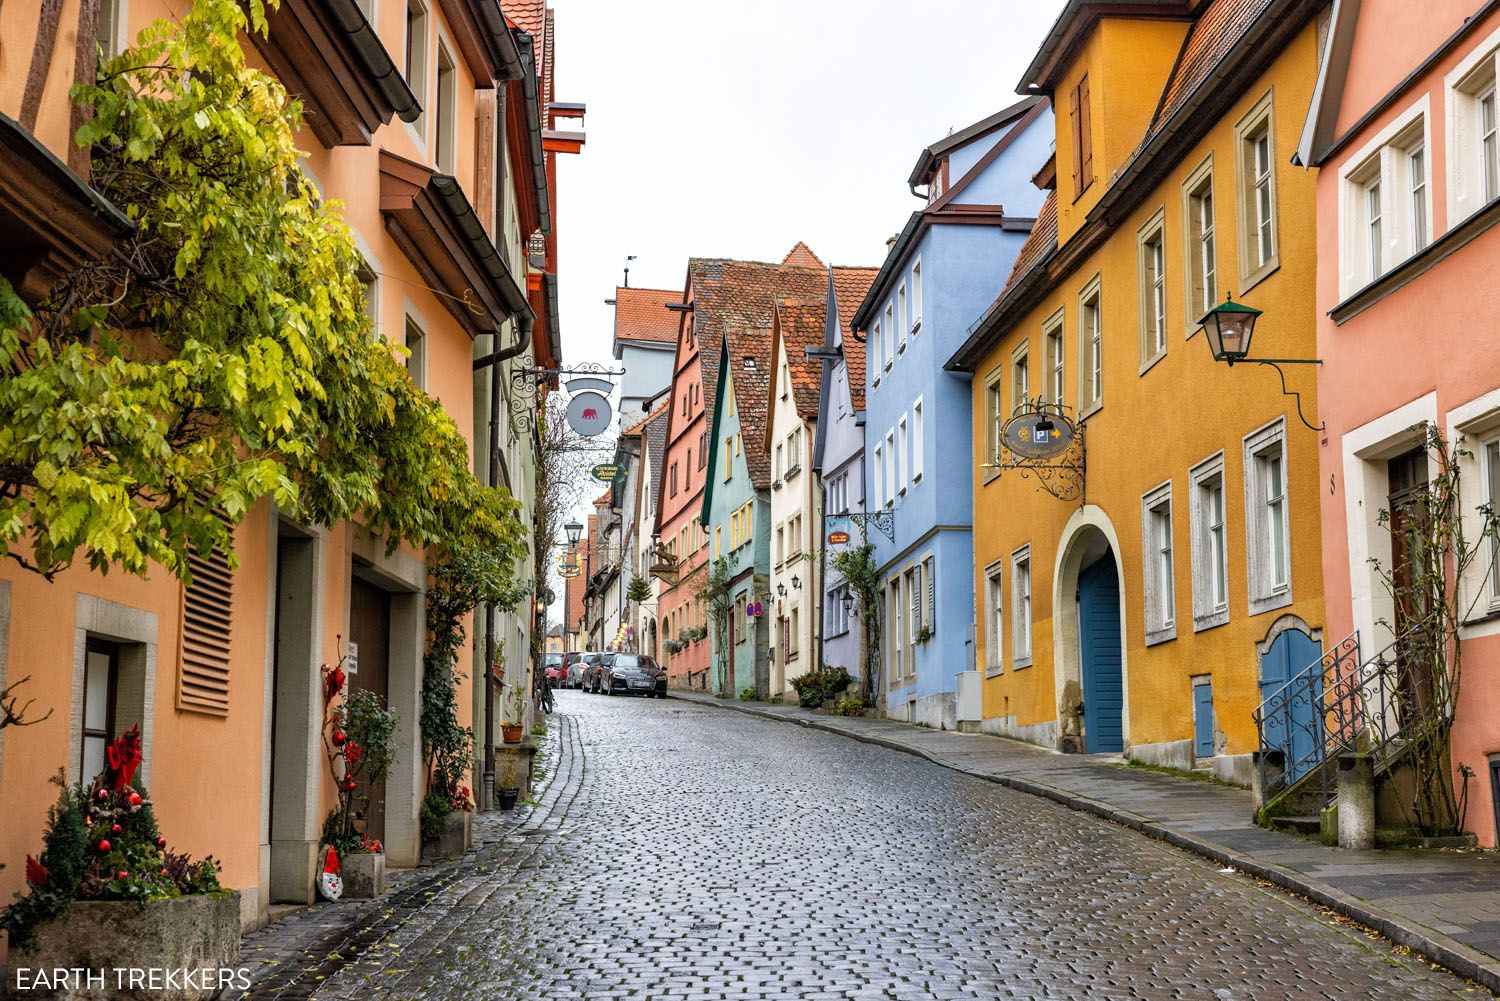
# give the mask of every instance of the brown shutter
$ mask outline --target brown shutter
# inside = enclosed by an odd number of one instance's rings
[[[1080,90],[1076,85],[1070,92],[1070,115],[1072,167],[1072,174],[1075,196],[1082,192],[1082,149],[1080,123]]]
[[[1091,117],[1089,82],[1086,74],[1079,83],[1077,97],[1079,112],[1078,116],[1081,144],[1081,178],[1084,189],[1094,180],[1092,153]]]
[[[230,640],[233,592],[233,575],[223,550],[216,548],[209,557],[189,556],[193,583],[182,590],[182,631],[178,699],[178,709],[227,717],[229,706]]]

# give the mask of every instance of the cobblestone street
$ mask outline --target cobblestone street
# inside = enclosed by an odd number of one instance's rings
[[[539,804],[517,829],[430,881],[421,896],[389,910],[361,954],[335,957],[313,996],[326,999],[419,998],[999,998],[1425,999],[1489,995],[1285,894],[1113,825],[895,752],[822,733],[689,704],[595,696],[560,692],[553,770]]]

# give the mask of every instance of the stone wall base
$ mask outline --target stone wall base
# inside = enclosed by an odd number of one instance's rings
[[[1019,724],[1013,715],[986,718],[979,723],[977,732],[1016,739],[1050,749],[1057,749],[1058,726],[1056,721],[1047,721],[1030,724]]]
[[[1127,758],[1148,764],[1188,771],[1195,767],[1194,743],[1191,739],[1147,744],[1132,744],[1128,746],[1126,754]]]

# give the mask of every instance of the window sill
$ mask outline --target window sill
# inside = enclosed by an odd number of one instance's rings
[[[1241,275],[1239,292],[1242,301],[1256,286],[1280,269],[1279,250],[1266,263],[1256,270],[1246,275]]]
[[[992,482],[1000,478],[1000,469],[987,469],[983,471],[982,484],[986,486]]]
[[[1282,591],[1262,598],[1252,598],[1249,604],[1249,614],[1252,616],[1283,608],[1292,604],[1293,600],[1291,589],[1288,587]]]
[[[913,474],[911,482],[913,487],[918,484],[922,481],[922,472],[918,472]]]
[[[922,321],[919,317],[913,324],[910,331],[910,334],[913,338],[922,328]]]
[[[1087,419],[1102,409],[1102,397],[1090,404],[1084,409],[1080,411],[1077,417],[1077,421],[1081,422]]]
[[[800,474],[801,467],[799,463],[787,470],[784,474],[784,480],[788,482]]]
[[[1167,354],[1166,349],[1163,350],[1148,358],[1144,359],[1141,363],[1139,371],[1139,375],[1143,376],[1165,358]]]
[[[772,489],[775,490],[780,489],[782,485],[782,479],[777,479],[772,481]]]
[[[1177,636],[1175,623],[1169,626],[1156,630],[1148,630],[1145,635],[1145,646],[1149,647],[1175,640]]]
[[[1032,667],[1034,662],[1033,655],[1029,654],[1024,658],[1019,660],[1012,661],[1012,670],[1017,671]]]
[[[998,667],[992,666],[985,669],[985,676],[986,680],[1002,676],[1004,672],[1003,667]]]
[[[1227,608],[1199,616],[1195,616],[1193,624],[1194,632],[1201,632],[1227,624],[1229,620],[1229,613]]]

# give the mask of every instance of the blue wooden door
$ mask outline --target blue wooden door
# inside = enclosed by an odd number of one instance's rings
[[[1112,552],[1106,555],[1079,573],[1078,596],[1081,671],[1084,699],[1085,751],[1090,753],[1123,751],[1123,722],[1122,655],[1120,641],[1120,601],[1117,571]]]
[[[1276,702],[1267,708],[1263,727],[1263,739],[1266,746],[1284,752],[1287,782],[1294,782],[1316,764],[1318,747],[1322,740],[1319,707],[1322,691],[1322,671],[1316,670],[1290,689],[1286,687],[1288,682],[1299,677],[1321,658],[1322,650],[1306,633],[1293,629],[1280,634],[1261,658],[1259,687],[1262,704],[1276,694]]]
[[[1194,737],[1194,752],[1196,757],[1209,757],[1214,755],[1214,713],[1211,681],[1206,680],[1193,684]]]

